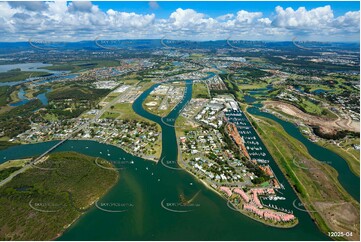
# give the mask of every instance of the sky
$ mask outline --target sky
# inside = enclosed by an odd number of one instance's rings
[[[29,39],[41,41],[75,41],[101,39],[160,39],[219,40],[229,39],[240,40],[287,41],[294,39],[308,41],[334,41],[359,42],[360,36],[360,2],[337,2],[333,1],[311,2],[276,2],[245,1],[241,2],[194,2],[188,1],[160,2],[90,2],[86,1],[76,2],[34,2],[28,1],[26,2],[0,2],[0,41],[7,42],[28,41]]]

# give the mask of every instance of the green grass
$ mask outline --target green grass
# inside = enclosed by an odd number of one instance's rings
[[[115,119],[119,116],[121,115],[118,113],[113,112],[109,111],[106,111],[101,117],[101,119],[106,119],[104,118],[111,119]]]
[[[56,115],[54,114],[47,113],[42,117],[46,120],[51,121],[57,121],[58,119]]]
[[[335,113],[326,108],[323,108],[321,114],[322,112],[322,116],[332,119],[337,119],[338,117]]]
[[[230,81],[233,80],[231,76],[227,75],[220,75],[220,76],[225,83],[225,84],[230,91],[225,93],[229,93],[229,92],[235,96],[238,101],[243,101],[244,96],[242,91],[239,89],[238,85],[236,85],[233,81],[233,83]],[[229,77],[231,80],[228,79]]]
[[[152,113],[161,117],[164,117],[170,113],[175,106],[174,104],[170,105],[170,100],[168,96],[168,99],[168,108],[164,110],[160,110],[159,108],[164,98],[166,98],[167,96],[162,96],[164,95],[159,96],[155,95],[148,95],[144,101],[142,105],[144,109],[151,113]],[[157,105],[153,107],[148,106],[144,105],[149,102],[153,102],[153,101],[157,102]],[[160,99],[156,100],[157,96]]]
[[[200,58],[204,56],[204,54],[192,53],[190,56],[190,58]]]
[[[193,131],[198,129],[198,127],[192,127],[191,125],[187,124],[187,121],[188,119],[180,115],[176,120],[175,124],[176,130],[176,134],[177,138],[178,138],[185,135],[185,131]]]
[[[83,155],[73,152],[52,153],[48,160],[37,166],[56,168],[53,170],[44,170],[35,168],[31,168],[15,177],[9,182],[0,188],[0,240],[52,240],[61,233],[75,220],[98,199],[106,193],[116,182],[118,178],[118,173],[114,170],[105,169],[100,167],[95,164],[95,158]],[[34,209],[34,207],[43,210],[56,212],[42,212]],[[111,163],[102,163],[103,166],[111,166]],[[36,204],[43,204],[38,208]]]
[[[119,115],[118,119],[125,119],[142,121],[146,121],[148,120],[140,116],[133,111],[132,104],[130,103],[118,103],[114,105],[114,109],[112,110],[120,112],[118,115]]]
[[[141,89],[139,90],[144,91],[148,89],[155,84],[152,82],[141,82],[136,86],[141,86]]]
[[[208,88],[207,88],[206,84],[202,83],[194,83],[193,85],[192,98],[209,98]]]
[[[305,146],[299,141],[288,135],[278,123],[272,120],[262,117],[257,116],[257,121],[253,122],[256,126],[257,131],[276,162],[286,176],[303,202],[309,210],[314,210],[318,211],[310,214],[323,232],[327,234],[327,232],[332,230],[324,219],[325,214],[321,214],[321,212],[315,208],[315,203],[327,203],[331,201],[346,202],[351,203],[358,211],[359,205],[342,187],[337,179],[337,173],[335,169],[314,159],[308,152]],[[314,169],[301,169],[293,160],[306,162],[307,166]],[[337,222],[344,223],[341,217],[334,216]]]
[[[306,99],[302,98],[301,100],[302,101],[298,103],[299,106],[304,109],[307,113],[315,115],[321,115],[322,111],[322,108],[318,105],[317,105]]]
[[[115,96],[108,95],[104,100],[104,102],[110,102],[115,99],[115,98],[119,95]]]
[[[31,160],[29,159],[19,159],[15,160],[10,160],[5,162],[1,164],[0,165],[0,170],[1,170],[13,167],[21,167],[27,162]]]
[[[254,89],[266,88],[267,87],[267,83],[261,82],[256,82],[252,84],[240,84],[238,85],[239,89],[244,90],[250,90],[250,91]],[[236,83],[238,83],[237,80]]]
[[[14,89],[10,90],[12,91],[9,96],[10,101],[14,103],[19,101],[20,100],[18,96],[19,90],[20,89]]]
[[[286,102],[295,106],[305,113],[316,116],[320,116],[325,117],[331,119],[337,119],[337,115],[333,113],[333,112],[326,108],[321,107],[322,100],[319,104],[316,104],[312,102],[306,98],[301,98],[301,101],[299,102]]]

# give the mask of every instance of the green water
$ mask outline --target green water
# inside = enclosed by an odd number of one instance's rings
[[[338,174],[338,179],[347,192],[352,196],[355,200],[360,201],[360,178],[353,173],[345,160],[341,157],[335,153],[327,149],[312,142],[304,136],[303,136],[298,127],[291,123],[280,119],[273,115],[272,114],[260,111],[258,107],[251,107],[246,110],[251,114],[257,115],[272,119],[281,125],[287,133],[298,140],[304,144],[308,151],[311,156],[320,161],[325,162],[333,167],[337,170]]]
[[[116,147],[91,141],[75,141],[71,140],[66,142],[54,151],[76,151],[87,155],[104,158],[125,169],[120,171],[120,180],[99,202],[128,203],[134,205],[126,211],[119,213],[111,213],[102,211],[94,206],[87,212],[62,235],[58,240],[282,240],[286,241],[297,240],[327,240],[328,238],[320,232],[307,213],[293,208],[292,203],[297,197],[278,168],[272,160],[272,167],[285,188],[282,192],[287,199],[281,203],[283,207],[294,210],[295,216],[299,218],[299,224],[291,229],[282,229],[270,227],[255,221],[229,208],[225,200],[199,182],[193,176],[182,170],[174,170],[164,167],[160,162],[156,163],[134,157]],[[162,139],[163,145],[162,156],[167,161],[175,160],[177,156],[177,149],[175,131],[172,126],[181,109],[191,99],[192,83],[188,81],[186,87],[186,93],[181,103],[166,117],[162,119],[145,111],[141,104],[156,84],[144,93],[134,102],[133,107],[137,113],[160,124],[162,129]],[[0,161],[38,155],[52,146],[56,142],[46,142],[37,144],[16,146],[0,152]],[[198,194],[193,201],[194,207],[186,212],[180,213],[168,211],[162,207],[161,203],[164,199],[168,202],[177,203],[182,193],[188,199]],[[129,162],[118,164],[123,161],[134,161],[133,165]],[[171,207],[176,210],[184,208]]]

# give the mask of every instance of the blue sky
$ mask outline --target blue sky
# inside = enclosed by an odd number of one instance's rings
[[[91,2],[87,1],[75,2],[44,2],[0,2],[0,41],[25,41],[31,39],[35,39],[39,41],[71,41],[92,40],[101,38],[108,39],[159,39],[164,37],[176,39],[207,40],[228,39],[289,41],[296,36],[298,40],[313,41],[360,41],[360,15],[359,2],[325,2],[288,2],[284,1],[276,2],[263,2],[259,1],[237,2],[233,1],[219,2],[198,2],[182,1],[168,2],[163,1],[157,2],[137,2]]]
[[[153,9],[149,6],[149,2],[141,2],[137,1],[129,2],[116,2],[112,1],[104,2],[95,1],[92,3],[99,5],[100,9],[105,10],[111,8],[120,11],[143,13],[143,14],[154,13],[163,18],[168,17],[175,9],[180,8],[186,9],[189,8],[196,10],[196,11],[205,13],[211,17],[214,17],[226,14],[233,11],[234,12],[241,9],[249,11],[260,11],[267,15],[273,13],[276,6],[292,7],[294,9],[301,7],[305,7],[308,9],[330,5],[334,11],[335,16],[339,16],[349,11],[356,11],[360,10],[360,3],[357,1],[344,1],[340,2],[332,1],[310,1],[306,2],[300,1],[295,2],[295,1],[240,1],[239,2],[233,1],[210,1],[206,2],[198,1],[158,1],[159,8]]]

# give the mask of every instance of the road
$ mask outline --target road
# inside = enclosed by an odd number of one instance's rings
[[[50,148],[43,153],[35,159],[34,159],[20,169],[14,172],[9,176],[0,182],[0,187],[13,179],[11,178],[13,178],[19,174],[24,172],[31,167],[42,158],[65,142],[72,137],[72,136],[80,131],[90,124],[90,122],[89,122],[80,126],[66,137],[66,138],[60,141]]]
[[[9,176],[0,182],[0,187],[13,179],[11,178],[13,178],[19,174],[24,172],[31,167],[42,158],[61,145],[72,137],[77,133],[84,129],[86,127],[95,122],[112,106],[119,101],[119,100],[122,96],[122,94],[118,96],[101,109],[95,117],[88,122],[87,122],[80,126],[72,132],[64,139],[60,141],[50,148],[43,153],[35,159],[30,162],[22,167],[22,168],[14,172]],[[32,122],[31,119],[30,122]]]
[[[114,105],[122,98],[123,94],[124,93],[120,93],[119,95],[106,105],[100,110],[99,111],[96,116],[95,116],[91,122],[93,122],[97,120],[110,108]]]
[[[19,174],[24,172],[32,166],[29,164],[24,166],[22,168],[16,171],[11,174],[6,178],[4,180],[0,181],[0,187],[2,186],[11,180],[13,180],[11,179]]]

